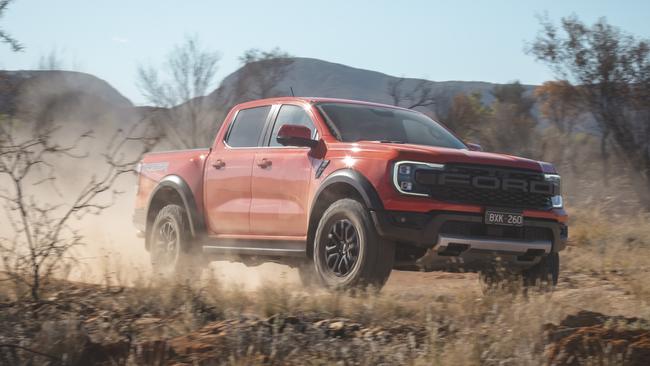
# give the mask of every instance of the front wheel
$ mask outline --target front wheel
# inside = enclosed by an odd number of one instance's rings
[[[326,287],[340,289],[352,288],[362,286],[373,286],[379,289],[384,285],[389,276],[393,266],[395,253],[394,243],[382,240],[377,233],[367,210],[360,202],[350,199],[342,199],[333,203],[325,212],[321,218],[315,234],[314,253],[314,264],[316,271],[316,276]]]
[[[162,208],[158,213],[151,228],[149,239],[151,244],[151,261],[154,275],[162,277],[166,279],[173,278],[184,279],[194,279],[199,278],[204,265],[196,251],[192,246],[192,238],[186,212],[181,206],[171,204]]]

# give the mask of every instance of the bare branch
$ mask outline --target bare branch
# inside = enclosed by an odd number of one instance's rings
[[[389,80],[387,89],[388,93],[392,100],[393,105],[411,109],[419,107],[430,107],[436,104],[437,98],[428,80],[423,80],[407,79],[403,77]]]
[[[5,31],[0,28],[0,42],[7,43],[11,47],[12,51],[17,52],[21,51],[25,48],[21,43],[14,38]],[[0,0],[0,17],[1,19],[9,5],[13,0]]]
[[[51,136],[55,128],[39,130],[20,140],[12,125],[13,121],[2,121],[0,132],[0,178],[10,182],[11,186],[0,190],[0,200],[4,201],[10,224],[16,235],[13,246],[8,244],[8,240],[0,239],[0,252],[5,270],[14,282],[27,285],[33,299],[38,300],[40,291],[54,273],[72,259],[66,255],[72,248],[83,244],[83,238],[71,225],[72,219],[81,219],[87,214],[98,214],[115,203],[115,196],[122,193],[111,188],[122,174],[131,172],[144,153],[158,141],[140,130],[144,122],[142,118],[126,131],[118,130],[112,138],[104,155],[105,165],[80,188],[70,202],[53,202],[51,197],[38,199],[27,192],[28,187],[55,182],[57,178],[54,166],[60,164],[62,159],[82,160],[89,154],[78,152],[80,143],[92,135],[88,132],[82,133],[69,145],[58,145]],[[141,148],[134,156],[127,158],[124,152],[126,144],[137,143]],[[36,170],[39,165],[49,169]],[[136,133],[144,133],[141,137]]]
[[[178,148],[195,148],[209,145],[218,121],[211,113],[212,106],[204,97],[214,85],[214,81],[220,56],[217,52],[211,52],[202,49],[198,39],[194,37],[187,37],[183,44],[175,47],[168,57],[164,67],[167,80],[162,81],[157,70],[150,66],[139,66],[137,74],[137,85],[148,102],[159,108],[154,114],[154,118],[164,127],[163,131],[170,142]]]

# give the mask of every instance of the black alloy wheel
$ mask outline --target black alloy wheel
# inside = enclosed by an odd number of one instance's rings
[[[350,273],[357,261],[359,254],[359,237],[356,229],[352,223],[347,219],[343,219],[335,222],[331,225],[328,235],[328,242],[325,247],[327,266],[336,276],[343,277]]]

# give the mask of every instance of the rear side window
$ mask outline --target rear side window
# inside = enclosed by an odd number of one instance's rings
[[[264,106],[253,108],[240,110],[237,114],[226,140],[227,144],[232,147],[254,147],[258,146],[258,142],[262,133],[271,106]]]
[[[277,136],[281,127],[286,124],[299,125],[307,127],[310,129],[312,138],[314,137],[315,127],[310,117],[305,110],[301,107],[293,105],[282,105],[282,106],[277,116],[273,129],[270,142],[270,146],[281,146],[281,144],[277,142]]]

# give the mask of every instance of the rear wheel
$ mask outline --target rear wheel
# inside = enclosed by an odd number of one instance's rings
[[[382,287],[388,278],[393,267],[395,251],[393,243],[381,240],[374,227],[367,209],[360,202],[350,199],[342,199],[333,203],[325,212],[321,218],[315,234],[314,253],[314,265],[317,278],[327,287],[342,289],[366,286]]]
[[[154,275],[165,278],[194,279],[198,278],[206,264],[192,246],[192,239],[189,224],[185,210],[180,206],[171,204],[162,208],[158,213],[151,228],[149,239],[151,244],[151,261]]]

